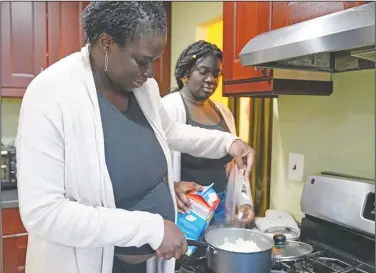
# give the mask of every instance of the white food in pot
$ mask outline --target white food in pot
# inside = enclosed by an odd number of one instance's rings
[[[226,242],[218,247],[218,248],[226,251],[244,253],[248,253],[257,252],[261,251],[261,250],[255,242],[251,240],[245,240],[241,238],[237,239],[235,242],[236,243],[228,242],[226,237],[225,241]]]

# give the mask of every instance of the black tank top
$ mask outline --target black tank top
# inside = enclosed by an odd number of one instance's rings
[[[201,158],[193,156],[188,154],[182,153],[181,156],[181,181],[192,181],[204,186],[208,186],[214,182],[214,188],[217,193],[223,192],[226,188],[227,182],[228,180],[226,172],[226,166],[232,159],[231,155],[227,155],[219,159],[213,159]],[[197,122],[192,119],[188,108],[183,98],[182,97],[186,113],[187,119],[186,124],[211,130],[219,130],[225,132],[230,132],[221,114],[213,102],[209,101],[218,114],[220,118],[220,122],[215,125],[208,125],[202,124]]]

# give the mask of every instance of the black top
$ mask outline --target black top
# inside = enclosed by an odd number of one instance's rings
[[[227,183],[228,179],[226,172],[226,166],[232,159],[231,155],[227,155],[219,159],[211,159],[195,157],[188,154],[182,153],[181,158],[181,181],[192,181],[204,186],[208,186],[214,182],[214,190],[218,193],[223,192],[226,188]],[[217,112],[220,118],[220,122],[215,125],[205,125],[192,120],[188,107],[183,99],[184,106],[186,111],[187,124],[194,126],[212,130],[217,130],[225,132],[230,132],[221,114],[214,104],[210,101],[213,107]]]
[[[132,92],[130,94],[128,109],[123,114],[98,91],[98,98],[104,135],[105,156],[107,166],[112,183],[115,199],[116,207],[119,208],[132,211],[137,210],[160,214],[163,218],[175,222],[175,215],[173,201],[167,185],[163,180],[167,172],[167,165],[164,153],[151,127]],[[139,248],[133,247],[128,248],[116,247],[115,254],[138,255],[146,255],[154,252],[149,245],[145,245]]]

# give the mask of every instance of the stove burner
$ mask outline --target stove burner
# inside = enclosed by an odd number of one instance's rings
[[[374,272],[374,267],[373,269],[362,264],[353,262],[346,262],[331,256],[333,255],[327,251],[318,251],[308,256],[304,259],[299,261],[285,262],[281,262],[274,264],[274,269],[280,270],[287,273],[367,273]]]
[[[330,252],[325,250],[323,251],[318,251],[311,254],[302,260],[285,262],[273,262],[272,273],[340,273],[371,273],[375,272],[375,268],[365,264],[359,263],[353,260],[342,260],[335,256]],[[202,263],[194,266],[190,265],[183,265],[177,273],[215,273],[210,270],[204,265],[206,261],[202,260]]]
[[[280,263],[274,265],[273,269],[279,270],[280,272],[291,273],[315,273],[313,270],[312,265],[306,262],[306,260],[301,260],[303,261],[287,262],[278,262]]]
[[[200,272],[196,270],[192,268],[193,269],[187,269],[183,267],[181,267],[179,271],[176,272],[179,273],[193,273]]]

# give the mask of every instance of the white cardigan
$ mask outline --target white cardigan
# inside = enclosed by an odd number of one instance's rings
[[[239,171],[233,160],[227,166],[228,180],[228,184],[226,196],[226,207],[231,209],[226,216],[233,219],[235,212],[235,206],[240,206],[246,204],[253,205],[251,192],[249,183],[245,183],[247,195],[242,194],[241,190],[244,180],[243,176]],[[174,92],[163,97],[162,102],[164,107],[171,119],[184,124],[187,122],[186,111],[183,100],[179,92]],[[236,129],[233,115],[229,109],[221,104],[213,102],[220,112],[226,124],[233,135],[236,135]],[[181,181],[181,153],[178,151],[172,151],[173,167],[173,177],[175,182]]]
[[[112,273],[114,245],[123,247],[149,244],[154,249],[158,248],[164,235],[163,218],[159,215],[137,211],[132,212],[115,208],[113,189],[105,162],[103,133],[97,95],[90,64],[88,48],[84,47],[81,52],[75,53],[61,60],[47,69],[36,77],[29,86],[23,99],[16,142],[17,155],[19,207],[22,220],[29,234],[26,264],[26,273]],[[171,120],[162,105],[157,82],[150,78],[141,88],[134,90],[135,96],[153,129],[166,157],[168,168],[168,181],[171,194],[176,209],[173,181],[172,162],[169,148],[201,157],[218,158],[226,154],[235,137],[228,133],[221,133],[197,128],[177,123]],[[164,273],[173,273],[175,260],[164,263]],[[135,145],[143,145],[135,141]]]

